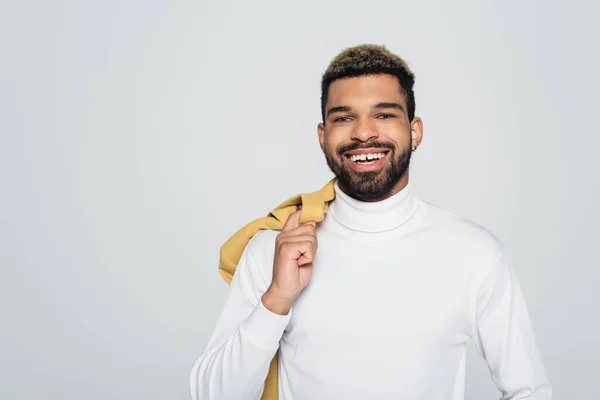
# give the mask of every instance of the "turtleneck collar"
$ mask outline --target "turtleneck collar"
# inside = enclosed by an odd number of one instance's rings
[[[370,233],[390,231],[402,225],[412,217],[418,208],[418,203],[413,193],[410,182],[399,192],[384,200],[376,202],[365,202],[352,198],[341,190],[336,179],[334,187],[336,196],[329,206],[329,213],[338,223],[353,231]]]

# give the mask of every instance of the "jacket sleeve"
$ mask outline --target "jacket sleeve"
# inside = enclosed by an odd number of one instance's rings
[[[501,400],[515,400],[519,399],[536,400],[551,400],[553,391],[548,381],[536,340],[525,299],[514,271],[506,255],[502,255],[480,288],[477,302],[476,345],[480,354],[486,361],[495,384],[502,394]]]
[[[282,316],[271,312],[261,303],[261,298],[268,286],[250,249],[251,240],[241,257],[231,283],[229,294],[214,331],[204,352],[193,366],[190,377],[190,389],[193,400],[259,399],[262,394],[270,363],[278,348],[281,337],[291,317],[291,310],[288,315]]]

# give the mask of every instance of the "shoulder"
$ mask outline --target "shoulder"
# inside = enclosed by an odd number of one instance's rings
[[[276,238],[281,231],[268,229],[264,229],[258,231],[250,240],[247,246],[255,257],[260,257],[264,252],[274,254],[274,247]]]
[[[443,243],[443,246],[451,250],[451,253],[459,254],[466,259],[486,263],[494,263],[500,258],[504,251],[504,245],[501,239],[491,230],[487,227],[464,216],[428,202],[421,200],[422,216],[424,229],[432,239],[439,239],[435,242]]]
[[[245,250],[257,265],[261,273],[264,277],[269,279],[272,274],[272,270],[275,247],[275,240],[280,231],[275,230],[260,230],[251,238],[246,246],[246,250]]]

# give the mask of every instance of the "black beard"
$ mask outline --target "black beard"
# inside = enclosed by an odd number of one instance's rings
[[[337,159],[326,147],[324,152],[328,166],[337,178],[341,187],[345,188],[348,195],[357,199],[364,201],[376,201],[387,197],[404,175],[408,168],[410,163],[411,154],[410,143],[402,153],[397,154],[394,146],[388,143],[376,142],[349,145],[339,147],[335,152]],[[363,148],[379,148],[389,150],[388,156],[391,166],[384,167],[377,171],[367,171],[358,173],[351,169],[343,163],[344,153],[353,150]]]

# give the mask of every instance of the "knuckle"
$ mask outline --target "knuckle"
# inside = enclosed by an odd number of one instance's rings
[[[287,242],[283,244],[282,244],[280,252],[285,254],[289,254],[289,253],[294,251],[294,248],[292,247],[293,243]]]

